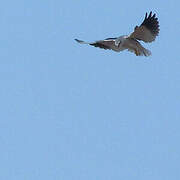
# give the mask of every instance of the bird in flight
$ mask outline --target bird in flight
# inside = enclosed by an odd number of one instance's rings
[[[136,56],[150,56],[151,54],[151,52],[147,49],[142,46],[139,41],[144,41],[145,43],[149,43],[155,40],[156,36],[158,36],[160,30],[159,28],[159,24],[158,19],[154,13],[152,16],[152,10],[149,14],[149,15],[146,13],[144,20],[140,26],[136,26],[134,29],[134,32],[129,35],[124,35],[119,37],[113,38],[108,38],[106,39],[93,42],[85,42],[81,40],[75,39],[78,43],[83,44],[88,44],[92,46],[101,48],[107,50],[107,49],[112,50],[118,52],[128,49],[130,52],[134,52]]]

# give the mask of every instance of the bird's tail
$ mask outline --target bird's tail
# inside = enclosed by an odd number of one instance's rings
[[[146,56],[150,56],[151,55],[151,51],[150,51],[147,49],[143,48],[142,51],[143,55]]]
[[[142,46],[139,42],[135,45],[137,45],[137,48],[135,50],[135,54],[138,56],[144,56],[142,55],[146,56],[150,56],[151,55],[151,51],[150,51]]]
[[[150,56],[151,54],[151,52],[147,49],[145,49],[145,48],[141,46],[140,48],[135,49],[131,50],[133,49],[128,49],[128,50],[133,52],[137,55],[135,56]]]

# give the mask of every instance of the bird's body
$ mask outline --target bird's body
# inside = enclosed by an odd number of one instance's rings
[[[105,49],[110,49],[114,51],[118,52],[122,51],[126,49],[130,51],[135,53],[137,56],[141,56],[142,55],[147,56],[151,55],[151,52],[143,47],[138,40],[141,40],[145,42],[150,42],[154,41],[159,32],[159,24],[158,20],[155,16],[155,13],[152,17],[152,13],[151,11],[148,17],[147,16],[147,12],[143,22],[139,27],[137,26],[135,27],[134,32],[129,35],[124,35],[119,37],[113,38],[109,38],[102,40],[96,41],[91,43],[82,41],[77,39],[74,39],[79,43],[84,44],[88,44],[93,46]]]

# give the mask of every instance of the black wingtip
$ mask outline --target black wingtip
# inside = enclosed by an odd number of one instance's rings
[[[152,15],[152,11],[151,11],[148,17],[149,19]]]
[[[80,41],[77,39],[73,39],[78,42]]]
[[[74,39],[76,42],[80,43],[84,42],[82,40]]]
[[[140,25],[143,25],[147,27],[153,34],[158,35],[159,31],[159,22],[157,17],[156,19],[156,14],[154,13],[153,15],[152,10],[149,14],[149,16],[147,12],[146,13],[145,18],[142,24]]]
[[[146,20],[147,18],[148,13],[146,11],[145,18]]]

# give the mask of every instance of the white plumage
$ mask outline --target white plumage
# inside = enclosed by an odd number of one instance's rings
[[[148,17],[148,15],[146,12],[145,18],[141,25],[138,27],[137,25],[134,29],[134,32],[129,35],[126,35],[114,38],[109,38],[102,40],[96,41],[91,43],[82,41],[82,40],[75,39],[78,43],[83,44],[88,44],[97,47],[105,49],[109,49],[118,52],[122,51],[126,49],[136,54],[136,56],[140,56],[142,55],[147,56],[151,55],[151,52],[147,49],[146,49],[141,45],[139,41],[150,42],[154,41],[156,37],[159,33],[159,24],[158,19],[155,14],[153,16],[152,13],[151,11]]]

